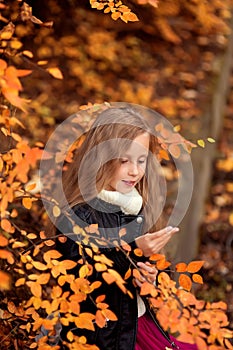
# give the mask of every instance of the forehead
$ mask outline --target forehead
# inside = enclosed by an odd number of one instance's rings
[[[149,150],[149,146],[150,138],[149,134],[145,132],[145,133],[142,134],[138,136],[133,140],[129,146],[129,148],[125,151],[125,155],[132,155],[136,154],[140,155],[147,155]]]

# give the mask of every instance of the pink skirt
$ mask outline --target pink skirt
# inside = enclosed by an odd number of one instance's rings
[[[184,350],[198,350],[197,345],[183,342],[177,340],[172,336],[170,334],[170,342],[166,339],[157,327],[149,315],[146,314],[138,318],[138,326],[135,350],[166,350],[171,349],[171,350],[175,349]],[[172,347],[170,343],[174,342],[176,346]]]

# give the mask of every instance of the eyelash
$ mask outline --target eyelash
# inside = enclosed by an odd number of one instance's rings
[[[142,164],[146,163],[146,159],[142,160],[138,160],[138,164]],[[120,160],[121,164],[124,164],[128,162],[128,158],[127,160],[125,159],[126,160],[122,159]]]

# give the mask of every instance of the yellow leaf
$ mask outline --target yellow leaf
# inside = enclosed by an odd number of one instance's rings
[[[53,68],[48,68],[46,69],[50,74],[51,75],[55,78],[59,79],[63,79],[63,75],[59,68],[55,67]]]
[[[100,272],[101,271],[106,271],[107,270],[107,266],[105,264],[101,263],[95,263],[95,267],[96,271]]]
[[[53,209],[53,213],[54,217],[58,217],[61,213],[61,211],[59,207],[58,206],[54,206]]]
[[[213,138],[209,137],[206,139],[211,143],[215,143],[215,140]]]
[[[70,269],[74,268],[77,264],[76,262],[69,260],[64,260],[60,263],[60,267],[61,266],[68,270],[69,269]]]
[[[26,246],[26,243],[17,241],[13,243],[12,246],[13,249],[17,248],[21,248]]]
[[[27,236],[28,239],[36,239],[37,237],[37,235],[33,233],[29,233]]]
[[[87,265],[83,265],[80,269],[79,272],[79,276],[80,278],[84,278],[88,275],[89,271],[88,266]]]
[[[201,139],[199,139],[198,141],[197,139],[197,143],[200,147],[204,148],[205,146],[205,141]]]
[[[25,50],[21,53],[24,53],[22,54],[30,58],[33,58],[33,53],[32,52],[28,50]]]

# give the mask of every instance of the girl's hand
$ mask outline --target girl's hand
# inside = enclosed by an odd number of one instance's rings
[[[137,286],[141,287],[142,283],[146,281],[146,280],[152,283],[153,283],[157,280],[156,279],[158,272],[159,271],[148,262],[144,263],[142,262],[138,262],[137,265],[140,269],[141,275],[143,276],[139,279],[135,278],[135,283],[136,281]],[[144,276],[146,276],[147,277],[142,277]]]
[[[143,255],[147,257],[157,253],[167,244],[170,239],[175,233],[179,231],[179,228],[169,226],[159,231],[151,233],[148,233],[144,235],[139,237],[135,239],[136,245],[143,251]]]

